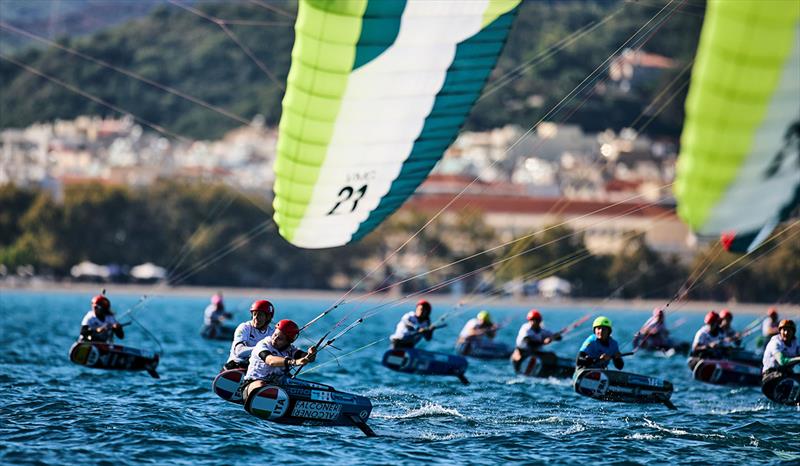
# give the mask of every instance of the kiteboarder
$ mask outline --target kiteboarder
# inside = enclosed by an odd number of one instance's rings
[[[390,339],[393,349],[413,348],[423,337],[426,340],[431,340],[434,328],[431,326],[430,317],[432,309],[431,305],[427,300],[421,299],[417,304],[415,311],[411,311],[403,315],[396,327],[395,333],[390,336]]]
[[[460,333],[456,343],[456,351],[461,355],[484,359],[505,359],[512,355],[513,351],[510,346],[502,342],[493,341],[500,326],[493,323],[490,312],[483,310],[478,313],[476,318],[470,319],[465,325]]]
[[[720,315],[714,311],[709,311],[704,318],[705,325],[700,328],[696,333],[691,348],[691,356],[702,357],[717,357],[726,344],[725,338],[720,329]]]
[[[608,367],[609,362],[613,361],[615,367],[620,370],[624,367],[624,362],[620,353],[618,343],[611,337],[612,329],[612,323],[607,317],[599,316],[593,321],[593,328],[594,334],[587,337],[580,348],[576,363],[577,369],[594,368],[604,369]]]
[[[719,314],[720,318],[720,332],[727,343],[732,343],[737,346],[741,346],[741,336],[732,327],[733,314],[727,309],[723,309]]]
[[[93,297],[91,301],[92,309],[86,313],[82,321],[80,332],[79,341],[86,341],[111,343],[114,336],[124,339],[124,329],[117,321],[112,312],[109,299],[103,295],[98,295]]]
[[[222,294],[220,293],[215,293],[211,298],[211,303],[205,308],[204,315],[204,326],[201,333],[204,337],[213,339],[221,329],[224,320],[232,318],[234,316],[225,310]]]
[[[316,360],[316,348],[311,347],[306,351],[299,350],[292,344],[298,336],[300,331],[298,325],[293,321],[284,319],[278,322],[271,336],[262,340],[252,349],[248,369],[243,382],[245,386],[242,395],[243,399],[247,400],[250,393],[261,387],[271,384],[280,384],[289,374],[292,367],[305,365]]]
[[[762,382],[765,383],[774,378],[782,376],[791,371],[791,367],[795,364],[800,363],[800,344],[796,336],[796,326],[794,321],[786,319],[779,322],[779,334],[772,337],[767,345],[763,357]]]
[[[618,343],[610,336],[612,332],[612,323],[607,317],[599,316],[593,322],[594,334],[589,336],[581,346],[577,359],[573,382],[574,389],[579,394],[601,400],[637,403],[662,403],[670,409],[676,409],[670,400],[674,388],[668,380],[620,371],[624,365],[623,354],[620,353]],[[618,371],[606,370],[611,360]]]
[[[253,348],[262,340],[272,335],[274,330],[270,325],[274,315],[274,306],[269,300],[257,300],[252,303],[250,310],[252,318],[248,321],[242,323],[236,328],[228,359],[223,369],[247,368],[249,359]]]
[[[757,343],[757,347],[763,347],[768,344],[772,337],[779,334],[778,324],[779,322],[779,318],[777,310],[775,307],[769,307],[767,318],[765,318],[762,324],[762,335]]]
[[[652,315],[643,325],[634,337],[633,344],[634,348],[638,348],[643,347],[657,349],[667,349],[672,348],[674,344],[669,336],[669,331],[666,326],[664,312],[663,308],[654,308]]]
[[[498,329],[497,325],[493,323],[489,312],[485,310],[481,310],[475,318],[469,320],[464,326],[458,337],[458,343],[478,343],[483,340],[490,340],[495,338]]]
[[[517,336],[515,349],[511,357],[515,371],[519,372],[521,363],[524,358],[535,352],[540,350],[543,346],[549,344],[554,341],[560,341],[562,338],[561,334],[552,332],[542,327],[542,314],[536,309],[531,309],[527,315],[527,322],[523,324],[520,328]]]

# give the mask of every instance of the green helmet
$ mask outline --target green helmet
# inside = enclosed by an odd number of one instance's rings
[[[491,322],[491,317],[489,312],[485,310],[481,310],[477,315],[478,320],[482,321],[483,322]]]
[[[604,316],[598,316],[594,321],[592,326],[593,328],[600,327],[607,327],[611,329],[612,325],[611,320]]]

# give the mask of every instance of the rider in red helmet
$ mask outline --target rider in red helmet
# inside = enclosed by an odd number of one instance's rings
[[[214,339],[223,332],[223,322],[227,319],[233,318],[233,315],[226,311],[221,293],[216,293],[211,297],[211,301],[204,311],[204,325],[201,333],[202,337]]]
[[[423,338],[430,341],[435,327],[431,326],[430,316],[432,309],[432,305],[426,300],[422,299],[417,302],[416,309],[403,315],[396,327],[395,333],[390,336],[390,340],[393,348],[412,348]]]
[[[633,345],[634,348],[640,348],[658,350],[668,350],[676,346],[669,335],[669,331],[666,325],[664,309],[660,307],[653,308],[652,316],[648,319],[634,336]]]
[[[545,345],[549,344],[554,341],[558,341],[562,338],[561,334],[552,332],[542,327],[542,315],[537,309],[531,309],[527,315],[527,322],[522,325],[519,330],[516,341],[516,346],[511,358],[515,371],[519,373],[522,360],[541,349]]]
[[[250,308],[251,316],[251,320],[242,323],[236,328],[228,359],[224,366],[225,369],[243,368],[247,368],[252,350],[259,341],[271,336],[274,330],[270,325],[273,319],[275,310],[273,304],[267,300],[258,300],[253,302]]]
[[[709,311],[704,318],[705,325],[697,331],[691,348],[691,356],[703,356],[718,355],[720,349],[726,346],[724,336],[720,330],[720,324],[721,320],[719,314],[714,311]]]
[[[124,329],[117,321],[113,314],[110,303],[107,297],[103,295],[96,295],[91,299],[92,309],[86,313],[82,321],[81,326],[79,341],[112,342],[115,335],[120,339],[124,338]]]
[[[310,346],[306,352],[297,348],[292,344],[297,338],[300,332],[298,325],[293,321],[284,319],[278,322],[271,336],[260,341],[252,351],[247,372],[244,378],[245,387],[243,391],[243,399],[247,400],[250,393],[265,385],[279,383],[289,375],[292,368],[305,365],[314,361],[316,357],[316,348]]]
[[[730,310],[724,309],[719,313],[720,319],[720,331],[726,340],[726,343],[732,343],[737,346],[741,346],[741,336],[733,329],[732,325],[733,315]]]

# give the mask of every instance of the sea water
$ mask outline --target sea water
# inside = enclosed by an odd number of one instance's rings
[[[157,380],[142,372],[103,371],[71,364],[68,355],[92,296],[85,293],[38,293],[1,290],[0,301],[0,462],[7,464],[175,464],[198,465],[239,464],[474,464],[555,463],[588,464],[771,463],[800,462],[800,410],[770,403],[757,388],[718,387],[693,381],[684,357],[641,353],[627,359],[624,370],[668,379],[676,386],[672,399],[679,411],[671,411],[662,406],[603,402],[576,395],[569,380],[527,378],[515,375],[508,361],[470,361],[467,387],[454,378],[394,373],[379,363],[388,345],[386,339],[353,354],[346,354],[390,335],[399,317],[414,306],[386,299],[346,304],[310,328],[299,346],[307,346],[338,324],[337,330],[364,314],[372,316],[335,343],[338,350],[326,349],[301,377],[371,398],[374,407],[369,423],[380,437],[367,439],[356,428],[284,426],[254,418],[237,405],[220,400],[211,390],[211,382],[228,356],[229,342],[207,341],[198,336],[207,296],[151,296],[131,314],[160,342],[162,354]],[[274,300],[277,319],[290,318],[305,323],[334,302],[298,297]],[[650,314],[646,309],[602,312],[614,321],[614,334],[625,351],[631,351],[630,337]],[[487,304],[496,322],[504,324],[496,339],[512,343],[529,307],[495,307]],[[459,329],[479,309],[467,307],[422,348],[451,353]],[[556,331],[585,314],[587,309],[540,306],[547,327]],[[588,322],[549,348],[561,355],[574,358],[581,341],[592,331]],[[668,314],[669,323],[684,317],[688,322],[674,331],[676,339],[689,341],[702,323],[702,314],[677,311]],[[125,327],[126,338],[117,343],[157,351],[160,346],[136,324]],[[226,300],[236,323],[248,319],[247,307],[252,297]],[[111,295],[113,306],[119,315],[142,299],[137,295]],[[456,308],[434,299],[433,320]],[[737,313],[734,323],[742,326],[756,317]]]

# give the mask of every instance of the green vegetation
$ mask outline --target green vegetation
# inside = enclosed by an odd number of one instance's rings
[[[247,118],[262,113],[271,124],[279,119],[282,89],[274,83],[212,22],[175,7],[165,6],[157,9],[147,18],[95,34],[87,38],[63,39],[61,43],[86,55],[134,72],[159,84],[175,88]],[[14,57],[20,61],[123,109],[140,118],[163,126],[172,132],[196,138],[214,138],[241,123],[145,83],[54,48],[28,50]],[[32,74],[5,60],[0,60],[0,81],[4,85],[0,97],[0,127],[19,127],[56,118],[73,118],[79,115],[98,115],[115,114],[112,110],[47,80]],[[203,6],[204,10],[213,16],[286,23],[286,26],[236,28],[236,34],[268,68],[276,71],[278,81],[283,83],[289,66],[293,32],[291,20],[252,5],[237,3]]]
[[[2,0],[0,4],[0,20],[29,31],[36,31],[52,38],[68,35],[73,36],[86,35],[124,22],[134,18],[144,16],[159,4],[160,0],[115,1],[101,0],[38,1],[24,0]],[[24,36],[9,34],[1,40],[5,51],[20,49],[27,46],[37,46],[37,43]]]
[[[301,250],[290,245],[277,235],[271,220],[272,210],[266,199],[249,197],[222,186],[164,182],[141,190],[90,184],[69,185],[63,194],[63,202],[56,202],[49,193],[40,192],[32,199],[28,192],[7,186],[0,190],[0,210],[18,221],[2,223],[3,236],[0,245],[0,261],[13,270],[19,265],[33,264],[38,272],[59,277],[68,275],[70,267],[84,260],[105,264],[111,263],[133,265],[149,261],[168,267],[174,280],[184,284],[207,284],[304,288],[326,288],[331,276],[338,273],[356,274],[355,263],[351,258],[365,255],[365,245],[322,251]],[[235,250],[202,268],[209,260],[238,246]],[[5,236],[7,230],[17,234]]]
[[[597,277],[602,276],[609,261],[608,257],[592,255],[585,247],[583,235],[559,225],[515,243],[503,257],[511,259],[504,263],[498,271],[497,281],[502,282],[520,278],[526,281],[533,279],[541,279],[551,275],[556,275],[573,283],[575,294],[583,296],[601,296],[608,293],[608,285],[605,280],[597,280]]]
[[[293,36],[292,19],[253,3],[197,4],[198,8],[217,18],[275,23],[269,26],[235,25],[228,26],[275,76],[274,82],[216,24],[172,5],[160,6],[147,17],[84,38],[62,39],[62,44],[204,100],[250,120],[256,114],[264,115],[268,124],[275,125],[280,117],[281,86],[288,72]],[[527,128],[540,119],[616,51],[667,3],[660,0],[615,2],[595,1],[557,1],[524,3],[487,90],[511,77],[506,84],[479,100],[466,126],[475,131],[515,123]],[[55,48],[26,50],[15,55],[15,59],[173,132],[193,138],[216,138],[241,123],[154,87]],[[628,43],[628,48],[641,45],[644,50],[678,59],[678,68],[623,94],[605,84],[606,69],[557,113],[546,116],[549,120],[574,122],[591,131],[629,126],[662,88],[693,58],[703,14],[692,2],[681,2],[681,9],[669,16],[666,11],[648,25],[654,33],[641,35],[642,40]],[[29,72],[8,61],[0,59],[0,127],[23,127],[35,122],[82,115],[111,114],[112,110]],[[650,133],[677,136],[682,123],[684,93],[680,93],[646,129]],[[611,16],[608,21],[567,47],[530,67],[523,67],[574,32]],[[293,1],[280,6],[291,13],[297,9]],[[2,30],[3,41],[17,35]]]
[[[712,248],[696,258],[694,265],[695,269],[707,266],[712,273],[704,274],[700,277],[697,290],[691,294],[697,298],[718,300],[733,297],[741,301],[763,301],[765,296],[771,297],[773,301],[793,302],[789,298],[800,296],[800,241],[796,238],[800,231],[800,226],[796,223],[789,227],[778,227],[777,231],[780,232],[787,228],[785,232],[747,257],[723,252]]]
[[[688,296],[701,299],[777,302],[799,294],[800,245],[792,235],[800,234],[797,224],[763,246],[763,252],[746,257],[720,253],[718,245],[700,254],[689,268],[672,258],[664,258],[649,249],[640,235],[631,234],[624,249],[616,256],[597,256],[586,250],[581,233],[559,226],[500,248],[507,241],[485,224],[479,211],[447,212],[423,229],[430,217],[411,211],[401,211],[356,245],[324,250],[306,250],[293,247],[278,235],[271,220],[272,209],[267,199],[223,186],[181,182],[160,182],[150,187],[137,189],[89,184],[68,185],[58,201],[47,192],[22,189],[10,185],[0,186],[0,261],[12,274],[18,266],[33,265],[37,273],[58,279],[69,275],[70,267],[84,260],[102,264],[134,265],[149,261],[169,268],[172,284],[247,286],[284,288],[347,289],[380,265],[360,286],[364,289],[383,289],[393,285],[403,292],[423,290],[449,292],[448,280],[462,280],[464,292],[502,290],[510,280],[529,282],[555,274],[572,282],[575,296],[634,298],[671,298],[699,275],[699,279]],[[400,254],[389,257],[408,240]]]

